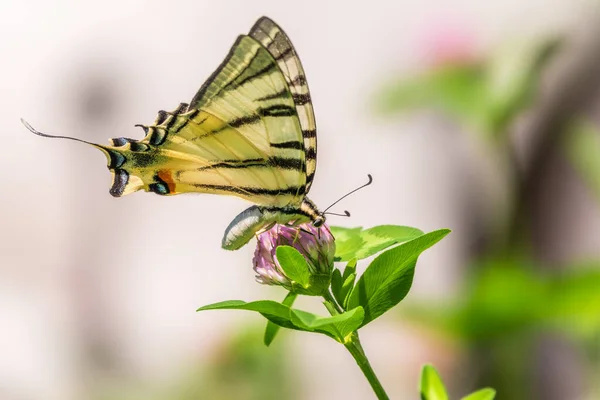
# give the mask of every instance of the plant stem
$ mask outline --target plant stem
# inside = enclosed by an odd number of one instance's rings
[[[349,337],[349,338],[344,345],[353,357],[368,381],[379,400],[390,400],[378,379],[368,360],[359,340],[358,334],[355,330]],[[334,308],[327,307],[327,308],[331,315],[342,314],[344,311],[340,305],[339,305],[329,290],[323,294],[324,300]]]
[[[368,360],[361,345],[357,332],[354,332],[348,342],[344,344],[355,360],[368,381],[379,400],[389,400],[389,398],[377,377]]]

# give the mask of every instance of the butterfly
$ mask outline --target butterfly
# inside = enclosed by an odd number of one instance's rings
[[[137,125],[145,131],[145,137],[140,140],[121,137],[111,139],[111,145],[101,145],[66,136],[54,136],[39,132],[23,121],[29,130],[40,136],[69,139],[86,143],[102,151],[107,156],[108,168],[114,176],[110,194],[119,197],[140,190],[166,195],[195,192],[238,196],[255,204],[234,218],[225,231],[222,241],[222,248],[230,250],[240,249],[260,231],[270,228],[276,223],[297,225],[308,222],[319,228],[325,221],[325,216],[307,196],[316,171],[317,138],[314,113],[306,77],[298,55],[288,37],[278,25],[267,17],[261,17],[246,35],[240,35],[221,64],[201,87],[189,104],[181,103],[173,112],[159,111],[153,125]]]

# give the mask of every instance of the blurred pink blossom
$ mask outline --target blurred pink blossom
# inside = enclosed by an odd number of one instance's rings
[[[453,64],[468,64],[475,63],[478,58],[476,42],[476,36],[469,24],[460,24],[445,18],[439,22],[430,24],[426,29],[419,42],[419,52],[422,54],[426,64],[434,66]]]

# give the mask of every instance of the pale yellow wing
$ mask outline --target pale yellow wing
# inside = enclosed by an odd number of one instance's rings
[[[316,168],[317,145],[316,122],[311,97],[304,70],[297,53],[285,32],[273,21],[267,17],[263,17],[258,20],[250,31],[249,35],[261,43],[274,57],[287,82],[294,101],[298,118],[302,132],[306,161],[306,191],[308,192],[313,181]]]
[[[282,72],[281,59],[277,60],[266,42],[244,35],[239,37],[224,61],[201,88],[189,105],[182,104],[172,112],[161,111],[153,125],[145,126],[146,136],[140,140],[121,138],[111,139],[111,145],[90,144],[104,152],[108,159],[108,166],[114,177],[111,194],[118,197],[139,190],[144,190],[164,195],[192,192],[236,195],[259,205],[276,207],[297,206],[302,202],[310,184],[307,180],[307,162],[314,161],[314,150],[307,151],[305,144],[304,118],[299,118],[298,88],[293,87],[289,80],[289,72]]]
[[[294,204],[303,198],[304,186],[302,152],[296,149],[277,147],[263,141],[253,141],[243,134],[243,127],[234,127],[237,123],[219,118],[203,110],[187,110],[185,104],[173,113],[167,113],[162,123],[147,127],[148,135],[140,141],[121,138],[113,140],[113,146],[96,146],[105,152],[109,160],[109,168],[115,173],[111,194],[119,196],[139,190],[144,190],[163,195],[193,192],[235,195],[261,205],[283,206]]]

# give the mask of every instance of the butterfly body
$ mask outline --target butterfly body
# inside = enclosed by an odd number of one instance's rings
[[[263,17],[258,20],[247,35],[240,35],[223,62],[202,86],[189,103],[182,103],[172,112],[161,111],[152,125],[137,125],[145,129],[144,139],[114,138],[109,146],[85,142],[101,150],[107,157],[109,170],[113,173],[112,195],[118,197],[140,190],[166,195],[194,192],[237,196],[256,204],[236,217],[226,230],[222,244],[225,249],[238,249],[246,243],[259,231],[275,224],[297,224],[312,221],[316,226],[324,223],[324,217],[306,196],[312,183],[316,167],[316,127],[313,109],[304,71],[296,52],[286,34],[269,18]],[[28,126],[35,133],[45,136],[55,137],[37,132]]]

